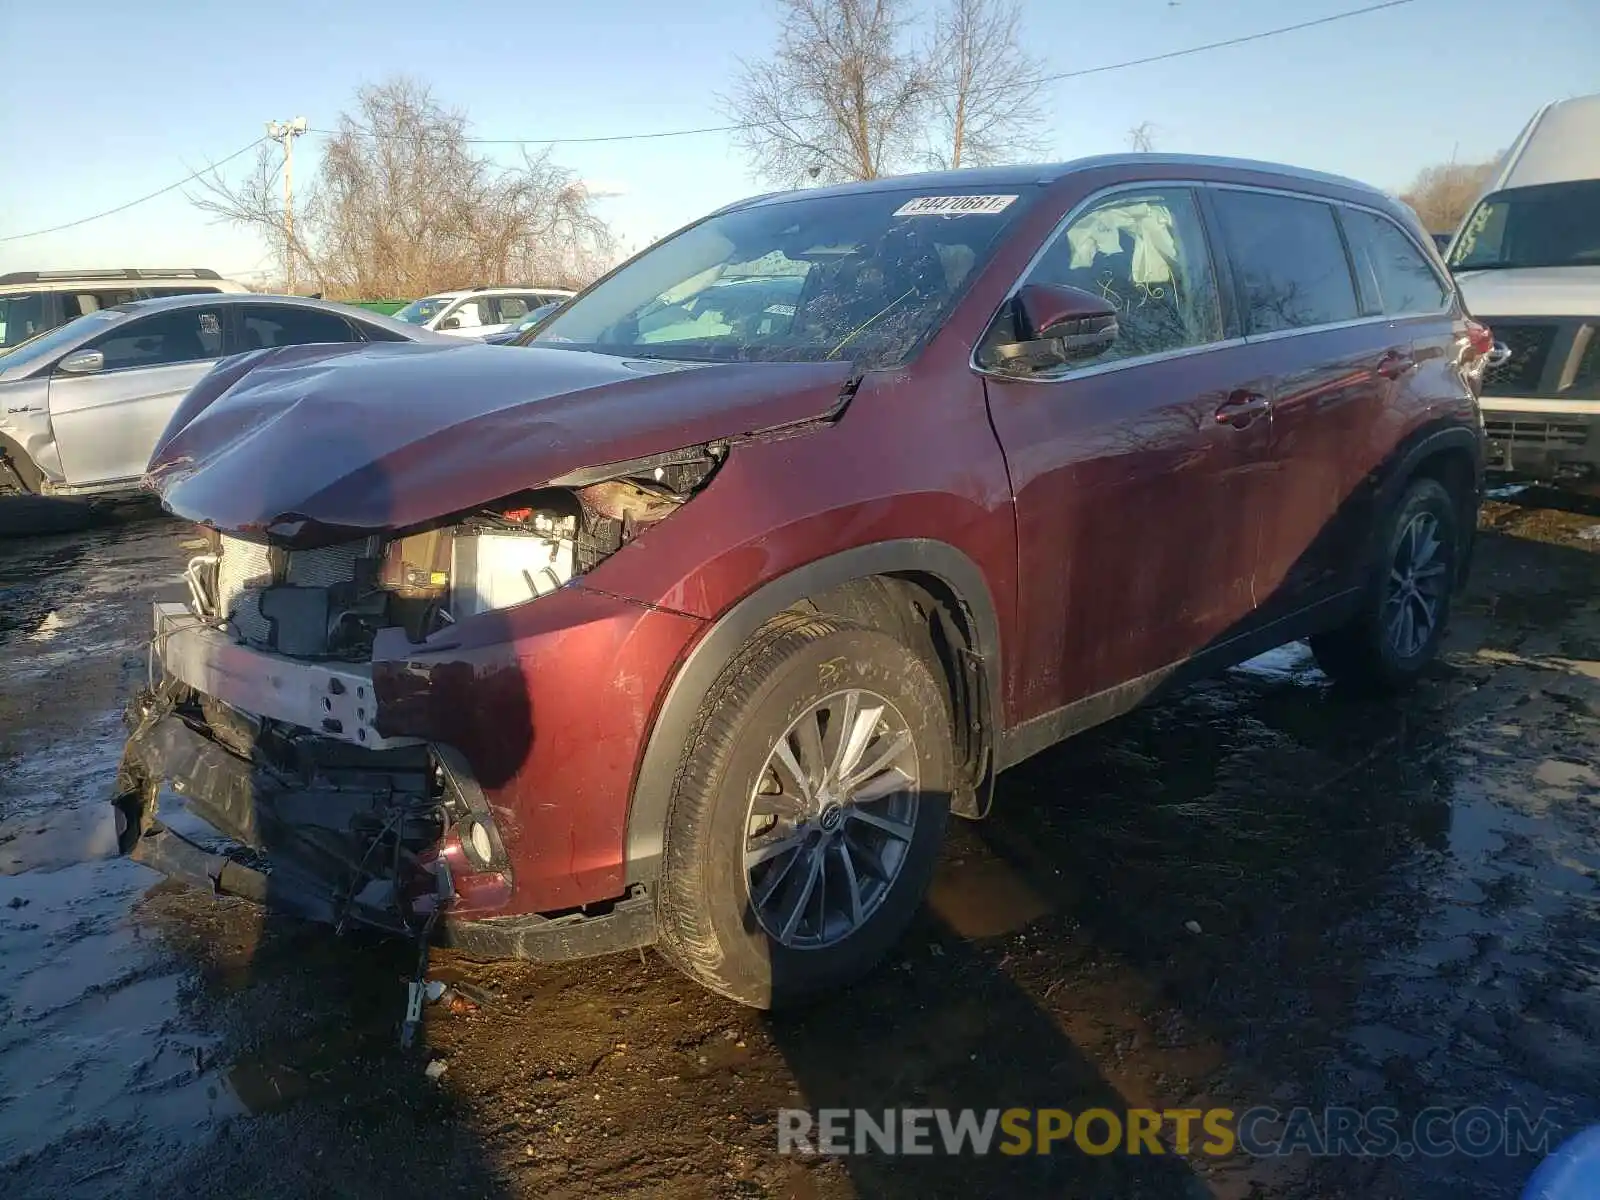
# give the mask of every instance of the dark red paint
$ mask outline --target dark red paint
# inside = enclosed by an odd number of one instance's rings
[[[427,522],[588,466],[732,438],[728,458],[700,495],[565,589],[523,606],[468,619],[418,646],[393,629],[374,648],[381,732],[445,741],[464,752],[489,799],[514,868],[507,913],[548,911],[619,896],[625,884],[624,835],[641,756],[658,709],[686,655],[716,619],[763,584],[842,550],[900,538],[936,539],[959,550],[981,569],[999,626],[997,720],[1007,728],[1154,671],[1351,585],[1358,577],[1376,481],[1418,432],[1442,426],[1479,428],[1475,400],[1460,367],[1471,352],[1459,300],[1449,313],[1256,340],[1235,337],[1204,352],[1046,383],[984,377],[970,365],[972,348],[1044,239],[1074,204],[1106,186],[1136,180],[1236,182],[1382,205],[1375,194],[1319,179],[1147,156],[1060,169],[936,335],[906,368],[868,372],[840,411],[848,364],[661,365],[564,350],[390,346],[267,355],[243,382],[214,376],[185,408],[189,422],[165,439],[151,472],[172,510],[227,530],[260,530],[293,521],[303,543]]]

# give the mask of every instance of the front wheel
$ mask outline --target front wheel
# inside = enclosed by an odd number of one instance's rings
[[[1436,655],[1447,625],[1460,548],[1459,510],[1446,488],[1432,478],[1415,479],[1393,509],[1385,528],[1377,568],[1364,593],[1358,615],[1345,627],[1310,639],[1319,666],[1335,681],[1368,691],[1392,692],[1412,684]]]
[[[662,951],[694,980],[741,1003],[767,1009],[853,982],[879,961],[907,926],[926,891],[942,838],[954,774],[951,727],[945,692],[923,659],[887,634],[820,617],[784,614],[764,627],[723,673],[702,711],[679,775],[669,816],[658,910]]]

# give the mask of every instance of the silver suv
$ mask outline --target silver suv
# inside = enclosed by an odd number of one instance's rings
[[[100,495],[137,490],[156,441],[183,397],[222,357],[251,350],[319,343],[425,341],[460,346],[459,341],[373,313],[329,302],[285,296],[212,294],[171,296],[127,303],[83,315],[0,354],[0,490],[51,495]]]
[[[216,271],[203,268],[128,268],[99,270],[23,271],[0,275],[0,352],[83,315],[138,300],[185,294],[247,293],[249,289],[240,283],[222,278]]]

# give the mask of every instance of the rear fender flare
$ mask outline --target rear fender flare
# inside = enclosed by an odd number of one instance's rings
[[[1484,462],[1483,440],[1479,432],[1464,425],[1453,424],[1442,427],[1425,428],[1403,443],[1391,461],[1379,492],[1380,507],[1386,509],[1394,504],[1425,460],[1445,451],[1460,451],[1466,453],[1473,465],[1475,488],[1480,489]]]
[[[969,648],[983,663],[987,712],[980,714],[985,727],[994,733],[1000,692],[1000,633],[997,613],[982,570],[964,553],[950,544],[931,539],[902,539],[861,546],[804,565],[761,586],[724,613],[692,648],[671,682],[649,734],[636,777],[625,833],[625,869],[628,884],[651,883],[659,876],[668,814],[679,767],[699,712],[723,668],[766,621],[809,596],[819,595],[854,580],[883,575],[917,573],[938,577],[961,602],[974,645]]]
[[[1478,511],[1482,499],[1485,457],[1484,442],[1480,431],[1461,424],[1425,427],[1403,443],[1392,458],[1379,484],[1375,509],[1374,537],[1382,526],[1385,515],[1391,512],[1413,480],[1422,472],[1428,460],[1445,453],[1465,453],[1471,464],[1471,485],[1467,494],[1456,496],[1461,512],[1457,587],[1464,583],[1472,556]],[[1380,549],[1374,544],[1370,551],[1376,556]]]

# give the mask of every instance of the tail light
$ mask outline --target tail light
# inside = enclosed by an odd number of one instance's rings
[[[1481,357],[1488,354],[1492,350],[1494,341],[1492,332],[1489,327],[1470,319],[1467,323],[1467,336],[1470,347],[1475,357]]]

